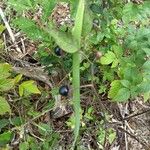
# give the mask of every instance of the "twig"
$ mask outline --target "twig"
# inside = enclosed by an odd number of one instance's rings
[[[126,130],[121,127],[117,127],[117,129],[121,131],[126,133],[127,134],[131,136],[131,138],[135,139],[137,141],[142,145],[144,145],[142,146],[146,149],[144,150],[149,150],[149,146],[144,143],[144,142],[140,140],[134,135],[130,133]]]
[[[145,110],[141,112],[139,112],[135,114],[135,113],[128,116],[122,119],[124,120],[128,120],[132,118],[146,113],[150,111],[150,109],[146,109],[148,110]]]
[[[126,150],[128,150],[128,146],[127,133],[126,132],[124,133],[125,139],[125,144]],[[125,121],[124,125],[125,123],[124,127],[125,131],[127,128],[127,124],[126,126],[127,122],[125,119],[124,123]]]
[[[15,37],[9,24],[3,12],[2,8],[0,8],[0,15],[7,29],[9,34],[12,41],[15,45],[16,49],[19,53],[22,53],[18,46],[19,45],[16,45]]]
[[[22,48],[23,54],[27,53],[26,52],[25,48],[24,39],[21,38]]]
[[[33,78],[33,79],[41,81],[45,83],[51,88],[53,88],[53,87],[50,81],[49,82],[49,78],[47,74],[43,72],[41,68],[35,67],[23,67],[25,68],[17,67],[13,67],[13,71],[16,71],[14,72],[19,73],[31,78]]]
[[[6,52],[7,52],[7,47],[6,42],[6,38],[5,34],[3,34],[4,44]]]

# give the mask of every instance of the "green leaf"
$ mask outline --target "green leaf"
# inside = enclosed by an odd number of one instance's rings
[[[79,50],[79,45],[77,41],[77,39],[76,41],[70,33],[65,33],[67,32],[60,31],[57,29],[55,29],[52,25],[48,25],[50,26],[46,29],[45,30],[50,36],[54,38],[54,39],[57,44],[61,48],[66,52],[71,53],[73,53]]]
[[[6,146],[6,144],[7,144],[11,141],[13,137],[13,133],[9,131],[7,132],[3,132],[5,133],[0,134],[0,146]]]
[[[19,95],[22,96],[23,96],[24,91],[24,87],[20,85],[19,86]]]
[[[130,97],[130,90],[126,88],[123,88],[119,89],[119,90],[116,95],[113,99],[113,101],[122,102],[123,102],[127,101]]]
[[[114,129],[110,129],[108,139],[110,144],[113,144],[111,143],[115,140],[116,136],[116,132],[114,131],[112,130]]]
[[[1,133],[1,129],[8,125],[9,124],[9,120],[7,119],[0,119],[0,131]]]
[[[33,7],[31,1],[29,0],[23,0],[25,1],[19,0],[8,0],[8,5],[9,5],[17,11],[19,12],[20,10],[22,12],[23,11],[31,9]]]
[[[10,73],[8,73],[12,70],[12,66],[6,63],[1,63],[0,66],[0,79],[5,79],[9,77],[10,75]]]
[[[142,67],[143,69],[146,73],[150,73],[150,60],[147,60],[143,65]]]
[[[100,59],[101,64],[106,65],[111,64],[116,58],[115,54],[113,52],[109,51],[108,51],[105,55],[101,57],[101,61]]]
[[[146,81],[142,82],[139,86],[139,92],[145,93],[150,92],[150,82]]]
[[[118,58],[122,56],[123,54],[123,48],[121,46],[117,45],[113,45],[111,49],[112,49],[112,50],[116,55]]]
[[[14,79],[0,79],[0,91],[7,91],[13,88],[14,84]]]
[[[147,102],[149,100],[150,96],[150,92],[146,92],[146,94],[145,92],[143,96],[144,98],[144,102]]]
[[[93,26],[93,20],[92,16],[91,11],[89,8],[89,4],[88,0],[87,0],[85,6],[84,16],[83,21],[83,27],[82,32],[83,36],[85,36],[89,34]]]
[[[78,8],[77,11],[75,21],[75,25],[72,31],[72,34],[77,41],[78,41],[79,45],[80,48],[80,43],[82,32],[83,27],[83,23],[85,8],[85,0],[79,0]]]
[[[111,67],[112,68],[114,68],[118,66],[119,62],[119,60],[117,59],[115,59],[112,64]]]
[[[105,35],[104,33],[98,32],[97,34],[93,34],[90,38],[90,40],[93,44],[97,45],[98,43],[102,41]]]
[[[22,76],[22,74],[18,74],[20,75],[17,75],[14,79],[15,84],[19,82],[21,80]]]
[[[19,86],[19,95],[22,96],[23,96],[23,95],[25,91],[31,94],[41,94],[41,93],[35,84],[35,82],[31,80],[29,81],[25,81],[20,85]]]
[[[8,103],[5,99],[6,98],[0,97],[0,115],[3,115],[7,112],[11,112],[11,111],[10,107]]]
[[[53,9],[56,4],[56,1],[54,0],[41,0],[41,3],[39,4],[41,4],[43,9],[43,13],[41,14],[43,14],[42,18],[45,20],[48,20],[49,17],[52,12]]]
[[[10,123],[14,126],[21,126],[24,122],[25,124],[25,120],[26,119],[22,118],[15,116],[15,117],[10,119]]]
[[[137,5],[131,2],[129,3],[128,3],[124,6],[123,11],[123,18],[122,18],[125,23],[127,23],[131,21],[135,21],[137,18],[141,10],[140,11],[140,6]]]
[[[132,65],[129,63],[128,65],[121,68],[120,71],[122,75],[122,78],[129,81],[133,84],[135,85],[141,83],[143,79],[141,73],[137,67],[133,67],[129,65]]]
[[[19,145],[19,150],[29,150],[29,143],[27,142],[21,142]]]
[[[120,80],[115,80],[111,83],[111,87],[109,91],[108,96],[110,98],[114,98],[117,94],[120,88],[121,89],[122,88],[122,84],[121,84]]]
[[[128,80],[120,80],[120,82],[124,87],[129,88],[131,84]]]
[[[98,5],[96,4],[92,4],[90,5],[90,9],[91,9],[93,13],[100,14],[104,13],[103,12],[102,8]]]
[[[142,48],[142,50],[147,54],[145,55],[150,56],[150,49],[148,48]]]
[[[48,42],[50,39],[48,34],[43,30],[38,27],[35,22],[29,19],[22,17],[15,19],[13,23],[19,27],[27,36],[33,40],[46,41]]]
[[[136,85],[137,86],[131,85],[130,89],[131,99],[132,99],[138,96],[139,92],[139,87]]]
[[[0,24],[0,36],[5,29],[5,26],[4,26]]]

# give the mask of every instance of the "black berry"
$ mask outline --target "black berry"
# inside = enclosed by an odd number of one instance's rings
[[[58,46],[57,45],[54,49],[54,53],[58,56],[61,56],[62,54],[62,49]]]
[[[66,85],[62,85],[64,86],[61,86],[59,90],[59,94],[63,96],[67,96],[69,92],[69,87]]]

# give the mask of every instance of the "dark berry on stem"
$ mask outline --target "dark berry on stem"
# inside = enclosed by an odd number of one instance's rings
[[[60,87],[59,90],[59,94],[63,96],[67,96],[69,92],[69,87],[66,85],[64,85]]]
[[[57,45],[54,49],[54,53],[58,56],[61,56],[62,54],[62,49],[58,46]]]

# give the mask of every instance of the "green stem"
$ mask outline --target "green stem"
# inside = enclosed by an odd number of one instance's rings
[[[75,25],[72,31],[73,38],[77,41],[78,45],[78,51],[74,53],[73,54],[73,100],[75,120],[74,137],[73,148],[74,150],[76,143],[79,133],[80,125],[80,113],[81,109],[80,104],[80,51],[79,51],[81,47],[81,37],[83,25],[83,18],[84,14],[85,0],[79,0],[79,2],[76,17],[75,21]]]
[[[77,52],[73,54],[73,98],[75,117],[75,128],[74,133],[75,137],[73,146],[74,144],[75,146],[75,143],[77,139],[79,133],[80,123],[80,109],[81,111],[80,104],[80,54],[78,50]]]

